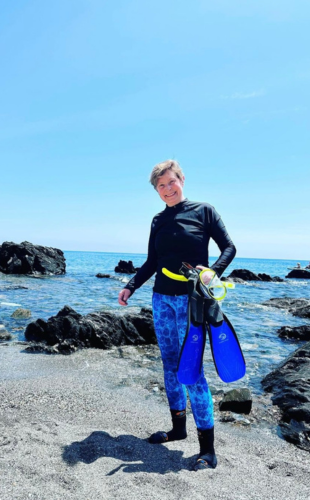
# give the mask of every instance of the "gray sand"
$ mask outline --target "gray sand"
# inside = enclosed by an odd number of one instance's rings
[[[159,393],[147,389],[148,368],[142,365],[137,367],[126,357],[119,357],[116,351],[84,350],[68,356],[23,353],[21,345],[0,346],[0,467],[1,471],[0,500],[15,499],[59,500],[138,499],[198,499],[249,500],[253,499],[276,500],[310,500],[310,455],[282,440],[266,428],[237,427],[228,423],[216,423],[216,448],[218,459],[218,469],[194,472],[190,471],[199,448],[192,416],[189,417],[187,440],[163,445],[151,445],[146,442],[147,435],[157,430],[170,430],[170,416],[168,408]]]

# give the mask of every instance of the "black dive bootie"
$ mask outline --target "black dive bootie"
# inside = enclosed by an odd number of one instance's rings
[[[187,438],[186,425],[186,410],[170,410],[172,418],[172,424],[173,428],[168,432],[159,431],[153,434],[149,437],[148,441],[153,444],[159,444],[164,443],[170,441],[181,440]]]
[[[203,430],[197,429],[198,433],[198,437],[200,448],[200,452],[198,458],[194,467],[195,472],[196,471],[208,468],[214,469],[217,465],[217,459],[215,454],[214,445],[214,426],[211,429]]]

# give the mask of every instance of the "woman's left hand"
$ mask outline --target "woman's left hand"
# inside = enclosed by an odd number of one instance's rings
[[[205,285],[208,285],[214,276],[214,272],[212,271],[207,271],[202,274],[202,280]],[[196,265],[196,269],[202,270],[207,269],[206,267],[198,265],[197,267]]]

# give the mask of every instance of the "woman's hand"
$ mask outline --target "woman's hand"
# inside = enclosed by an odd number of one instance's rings
[[[124,288],[119,292],[118,299],[119,304],[123,306],[128,306],[127,301],[129,298],[131,294],[131,291],[128,289]]]
[[[202,276],[202,280],[205,285],[208,285],[214,276],[214,271],[210,270],[208,271],[203,273]],[[204,270],[205,269],[209,269],[203,266],[198,265],[197,267],[196,265],[196,269]]]

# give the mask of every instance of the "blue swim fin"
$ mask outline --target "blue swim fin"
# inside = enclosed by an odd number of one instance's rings
[[[236,381],[243,377],[246,371],[246,366],[244,357],[235,331],[225,314],[223,314],[223,323],[218,326],[214,326],[207,322],[207,326],[209,337],[211,350],[215,366],[218,374],[222,381],[228,383]]]
[[[243,355],[235,330],[221,309],[218,301],[202,292],[199,282],[199,271],[188,264],[183,263],[182,267],[180,271],[188,280],[188,292],[189,296],[188,311],[188,319],[187,332],[182,347],[179,359],[177,374],[179,382],[186,385],[190,385],[197,382],[201,373],[206,336],[206,328],[208,331],[211,350],[215,366],[219,377],[226,383],[233,382],[240,379],[245,375],[246,367]]]
[[[203,360],[206,337],[206,333],[204,325],[193,326],[192,322],[189,326],[182,348],[178,365],[177,376],[180,383],[187,385],[195,384],[200,376]]]

